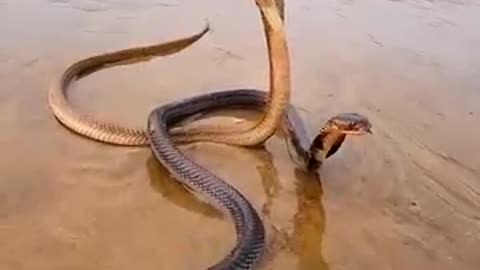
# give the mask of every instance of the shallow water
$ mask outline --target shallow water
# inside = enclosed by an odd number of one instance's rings
[[[261,214],[268,230],[269,248],[261,269],[473,269],[478,269],[480,242],[480,55],[479,3],[475,1],[352,1],[317,1],[299,0],[287,2],[287,28],[292,65],[293,103],[299,108],[312,133],[330,116],[338,112],[353,111],[368,115],[374,126],[374,135],[347,139],[343,147],[321,170],[321,181],[296,170],[289,158],[283,141],[277,137],[268,142],[265,150],[248,150],[219,145],[199,144],[181,147],[194,159],[234,185],[250,200]],[[0,269],[202,269],[215,262],[232,247],[234,239],[232,224],[213,208],[192,196],[168,176],[146,148],[124,148],[105,145],[82,138],[65,129],[51,115],[47,106],[47,88],[66,66],[79,58],[127,47],[169,40],[200,31],[206,17],[215,29],[190,48],[176,55],[138,64],[104,70],[78,81],[72,89],[72,98],[77,106],[108,119],[119,119],[131,125],[144,125],[149,111],[156,105],[196,94],[229,88],[248,87],[267,89],[267,58],[260,20],[253,1],[109,0],[72,1],[68,0],[0,0],[0,126],[0,144],[2,148],[0,190]]]

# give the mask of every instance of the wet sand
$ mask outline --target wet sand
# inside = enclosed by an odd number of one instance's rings
[[[293,103],[299,108],[312,133],[334,113],[350,111],[368,115],[374,126],[374,135],[347,139],[343,148],[321,168],[320,179],[300,173],[290,160],[281,137],[272,138],[263,150],[248,150],[213,144],[181,146],[194,159],[234,185],[250,200],[261,214],[268,231],[269,251],[260,269],[330,269],[334,270],[355,269],[478,269],[480,265],[480,129],[480,33],[479,24],[480,5],[475,1],[314,1],[300,0],[287,2],[286,26],[292,63]],[[0,0],[0,145],[2,150],[0,190],[0,270],[33,269],[203,269],[223,256],[233,246],[234,236],[230,221],[213,208],[181,188],[153,158],[148,148],[125,148],[106,145],[82,138],[67,130],[54,119],[47,107],[47,88],[68,64],[80,58],[103,52],[178,38],[199,31],[207,17],[214,30],[192,47],[176,55],[143,63],[104,70],[78,81],[72,89],[72,98],[78,107],[108,119],[119,119],[131,125],[145,126],[147,113],[156,105],[201,93],[243,87],[267,89],[267,56],[258,12],[251,1],[138,1]]]

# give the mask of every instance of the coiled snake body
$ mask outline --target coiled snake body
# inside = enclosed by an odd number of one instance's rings
[[[288,53],[282,23],[282,18],[275,5],[273,0],[256,0],[263,19],[269,52],[270,78],[271,83],[269,92],[253,90],[232,90],[208,94],[187,99],[157,108],[149,115],[147,128],[128,128],[116,123],[99,120],[91,116],[77,112],[67,100],[66,91],[70,82],[87,74],[110,65],[114,65],[133,60],[141,61],[155,56],[173,54],[193,44],[209,31],[208,25],[199,33],[186,38],[151,46],[132,48],[95,56],[76,62],[65,71],[58,83],[51,88],[49,94],[49,105],[56,118],[67,127],[79,134],[102,142],[120,145],[149,145],[157,159],[180,181],[209,198],[228,211],[233,219],[237,235],[237,243],[227,256],[209,269],[251,269],[258,259],[263,249],[265,233],[263,225],[256,211],[244,196],[234,188],[184,155],[174,146],[174,142],[210,141],[242,146],[251,146],[261,144],[274,134],[278,127],[282,124],[287,128],[289,139],[304,169],[316,168],[313,164],[319,164],[340,146],[343,141],[342,133],[350,129],[337,123],[351,122],[360,123],[361,127],[369,130],[369,123],[350,115],[343,115],[330,119],[310,146],[311,141],[307,136],[300,118],[289,104],[290,90],[290,83]],[[169,128],[190,115],[235,106],[264,111],[259,120],[255,123],[240,127],[208,126],[197,128],[185,129],[169,134]],[[346,125],[356,130],[357,125]]]

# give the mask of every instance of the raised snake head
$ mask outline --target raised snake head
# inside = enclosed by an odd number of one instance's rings
[[[357,113],[341,113],[334,116],[327,121],[318,134],[313,140],[308,153],[305,158],[305,163],[307,171],[313,171],[317,169],[322,165],[324,161],[337,152],[343,143],[347,135],[357,135],[372,134],[371,130],[372,126],[368,118]]]
[[[367,133],[373,134],[371,130],[372,126],[368,118],[357,113],[342,113],[334,116],[327,121],[325,130],[332,132],[339,132],[348,135],[363,135]]]

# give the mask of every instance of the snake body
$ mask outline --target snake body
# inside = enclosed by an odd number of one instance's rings
[[[145,128],[126,127],[119,123],[102,120],[76,110],[68,100],[66,94],[68,87],[72,81],[92,72],[110,66],[147,60],[154,57],[173,54],[187,48],[203,37],[210,29],[208,24],[199,33],[183,38],[150,46],[136,47],[98,55],[75,62],[66,69],[59,80],[49,89],[49,105],[56,118],[68,128],[81,135],[101,142],[119,145],[138,146],[144,146],[148,145],[147,133]],[[241,126],[210,126],[181,130],[172,138],[177,142],[208,141],[243,146],[250,146],[262,144],[275,132],[290,98],[290,74],[288,50],[281,16],[274,0],[255,0],[261,13],[267,43],[270,69],[270,88],[268,102],[264,108],[264,112],[258,121]]]
[[[57,120],[67,127],[75,132],[88,138],[107,143],[119,145],[136,146],[144,146],[148,145],[148,141],[145,128],[135,128],[127,127],[115,122],[101,120],[89,115],[75,110],[67,98],[67,93],[68,87],[73,80],[78,79],[97,70],[102,69],[110,65],[116,65],[128,61],[144,61],[150,59],[151,57],[169,55],[181,51],[196,42],[209,31],[209,24],[203,30],[198,33],[185,38],[175,40],[150,46],[139,47],[131,48],[93,56],[76,62],[69,66],[63,73],[61,77],[50,89],[48,97],[49,106]]]
[[[200,193],[226,210],[232,218],[235,228],[237,239],[237,243],[227,256],[209,269],[220,269],[224,270],[231,269],[252,269],[262,252],[265,240],[265,232],[263,224],[255,209],[245,197],[233,187],[186,156],[176,148],[169,133],[169,128],[189,116],[207,110],[225,107],[231,108],[232,102],[240,105],[244,101],[242,91],[224,91],[217,93],[213,93],[184,100],[180,102],[168,104],[156,109],[149,115],[148,126],[151,148],[155,156],[168,170],[177,179]]]
[[[178,132],[172,132],[173,138],[175,142],[207,141],[240,146],[254,146],[262,144],[276,132],[290,100],[291,87],[290,72],[290,64],[285,32],[283,27],[284,11],[284,0],[255,0],[260,12],[264,28],[267,46],[268,50],[270,83],[267,102],[263,108],[263,112],[258,120],[244,125],[222,126],[214,125],[210,125],[181,130]]]

